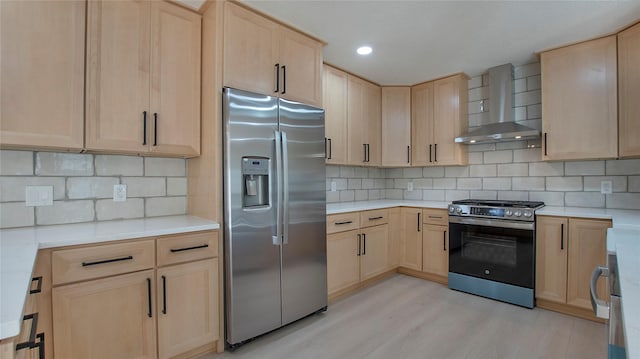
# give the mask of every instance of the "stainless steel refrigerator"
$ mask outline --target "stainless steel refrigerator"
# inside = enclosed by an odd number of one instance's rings
[[[269,96],[224,87],[223,92],[225,272],[226,339],[229,346],[237,346],[250,339],[290,323],[315,312],[326,310],[327,302],[326,258],[326,199],[324,121],[324,110],[310,106]]]

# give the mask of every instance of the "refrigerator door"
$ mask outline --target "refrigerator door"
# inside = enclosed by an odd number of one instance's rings
[[[280,131],[282,136],[283,174],[283,229],[282,262],[282,315],[283,325],[292,322],[327,306],[326,253],[326,194],[324,132],[324,110],[289,101],[280,99],[279,113],[280,117]]]
[[[281,326],[281,277],[280,247],[278,241],[274,244],[279,201],[277,193],[278,178],[276,168],[278,162],[276,158],[277,98],[226,88],[223,91],[224,166],[225,255],[227,343],[236,344]],[[270,193],[258,193],[267,189]]]

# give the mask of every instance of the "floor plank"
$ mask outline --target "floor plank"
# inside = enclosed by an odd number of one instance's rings
[[[393,359],[412,358],[471,358],[476,359],[525,358],[605,358],[607,353],[607,339],[605,325],[537,308],[531,310],[451,290],[440,284],[399,274],[332,304],[327,312],[304,319],[253,341],[232,352],[205,356],[199,359],[342,358]]]

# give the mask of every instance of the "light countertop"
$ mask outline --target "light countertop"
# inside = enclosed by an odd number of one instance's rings
[[[327,204],[327,214],[335,214],[359,211],[371,210],[404,206],[405,207],[419,207],[424,208],[447,209],[449,202],[431,201],[403,200],[376,200],[374,201],[363,201],[351,202],[331,203]]]
[[[636,229],[640,230],[640,210],[628,210],[616,209],[594,208],[565,207],[546,206],[536,211],[536,215],[560,216],[586,218],[601,219],[611,219],[613,223],[613,228],[620,229]]]
[[[156,236],[206,230],[219,229],[219,223],[192,216],[169,216],[149,218],[48,226],[26,227],[0,230],[0,340],[19,335],[22,312],[29,287],[38,249],[59,247]]]

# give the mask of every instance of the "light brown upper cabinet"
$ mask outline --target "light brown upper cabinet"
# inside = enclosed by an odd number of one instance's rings
[[[316,106],[322,106],[322,43],[262,16],[237,4],[226,2],[224,13],[224,53],[223,76],[225,86],[275,96]]]
[[[88,20],[86,146],[87,150],[189,157],[197,156],[200,152],[200,84],[201,16],[177,6],[166,2],[108,1],[89,1]]]
[[[618,34],[618,86],[619,92],[618,96],[619,102],[619,157],[636,157],[640,156],[640,100],[640,69],[638,65],[640,62],[640,23]]]
[[[0,1],[0,148],[35,148],[64,150],[80,152],[83,146],[83,126],[85,27],[85,1]]]
[[[467,149],[465,145],[455,143],[454,139],[467,130],[467,85],[468,77],[463,73],[412,87],[412,139],[413,147],[412,166],[421,166],[466,165],[468,160]]]
[[[394,167],[395,166],[410,166],[411,162],[411,87],[382,87],[381,92],[382,154],[382,166]]]
[[[542,98],[543,160],[561,160],[615,158],[618,153],[617,89],[616,36],[610,36],[541,53]]]
[[[347,98],[348,74],[325,64],[323,68],[323,107],[325,110],[325,132],[326,164],[338,164],[342,165],[347,164],[347,138],[348,134],[347,119]]]
[[[371,166],[378,167],[381,163],[380,159],[381,155],[381,111],[380,113],[381,92],[380,87],[374,84],[353,76],[348,76],[348,121],[348,164],[362,166]]]

